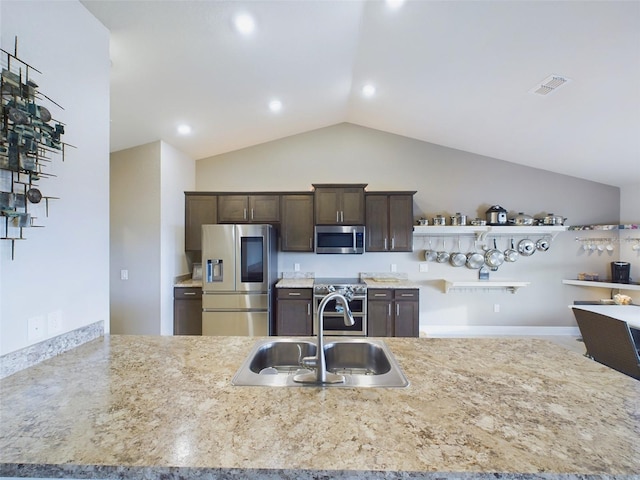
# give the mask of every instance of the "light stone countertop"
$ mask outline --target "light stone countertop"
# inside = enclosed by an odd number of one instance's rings
[[[276,288],[313,288],[314,278],[283,278],[276,283]]]
[[[257,339],[243,337],[131,336],[106,336],[0,380],[0,476],[99,478],[301,478],[346,478],[511,479],[608,478],[637,478],[640,471],[640,382],[545,340],[501,339],[385,339],[412,385],[404,389],[390,389],[233,387],[230,381]]]
[[[174,283],[174,287],[185,288],[202,288],[203,285],[202,280],[194,280],[190,278],[188,278]]]

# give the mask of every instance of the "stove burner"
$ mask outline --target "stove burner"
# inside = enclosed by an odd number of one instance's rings
[[[325,295],[332,292],[337,291],[341,293],[346,293],[359,295],[366,294],[367,287],[365,283],[358,278],[316,278],[314,281],[314,293],[316,294]]]

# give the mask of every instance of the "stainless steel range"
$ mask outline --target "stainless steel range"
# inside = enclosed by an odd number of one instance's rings
[[[318,308],[321,301],[327,294],[335,291],[352,296],[349,303],[355,322],[353,326],[345,326],[343,318],[343,306],[334,300],[327,303],[323,316],[323,334],[341,336],[367,336],[367,288],[365,283],[357,278],[316,278],[314,282],[314,312],[314,334],[317,334],[316,329],[317,322]]]

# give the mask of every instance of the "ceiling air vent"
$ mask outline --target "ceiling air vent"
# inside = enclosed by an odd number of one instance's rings
[[[551,75],[545,79],[533,88],[530,92],[536,94],[544,96],[556,90],[563,85],[569,82],[571,80],[563,76],[555,75]]]

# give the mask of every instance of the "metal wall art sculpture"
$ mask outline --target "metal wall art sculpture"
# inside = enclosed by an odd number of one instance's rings
[[[61,137],[65,132],[64,124],[54,119],[44,103],[52,104],[62,109],[62,107],[38,90],[38,86],[32,78],[34,73],[41,74],[37,69],[18,58],[16,37],[13,54],[1,48],[2,70],[0,80],[1,102],[0,161],[0,239],[11,241],[12,259],[15,253],[15,241],[24,239],[24,229],[44,226],[37,224],[36,205],[43,201],[45,205],[45,215],[48,216],[48,201],[56,197],[43,195],[39,188],[39,181],[55,175],[47,172],[47,167],[52,161],[52,154],[61,155],[64,162],[65,146],[72,146],[62,142]]]

